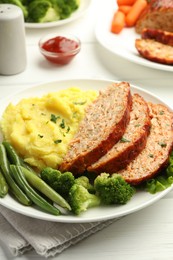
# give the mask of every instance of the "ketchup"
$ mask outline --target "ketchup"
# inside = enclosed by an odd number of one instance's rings
[[[42,44],[42,47],[45,51],[50,52],[50,55],[45,53],[44,54],[49,61],[60,64],[65,64],[69,63],[74,56],[78,53],[79,49],[79,43],[74,40],[61,36],[57,36],[48,40]],[[52,53],[54,54],[51,54]],[[59,54],[61,55],[58,55]]]

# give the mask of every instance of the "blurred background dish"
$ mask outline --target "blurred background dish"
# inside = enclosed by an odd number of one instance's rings
[[[160,64],[145,59],[138,54],[138,52],[135,47],[135,41],[136,39],[141,37],[140,35],[135,32],[135,28],[134,27],[130,28],[124,28],[121,33],[117,34],[114,34],[110,32],[112,18],[114,13],[117,8],[117,4],[115,0],[111,0],[107,2],[105,9],[101,8],[101,11],[104,10],[98,17],[98,20],[96,24],[95,31],[96,36],[97,40],[103,48],[111,52],[113,58],[114,57],[115,57],[114,61],[116,64],[116,56],[119,56],[126,60],[146,67],[165,71],[169,71],[173,72],[173,66]]]
[[[56,64],[60,65],[64,65],[69,63],[79,52],[81,47],[81,43],[79,39],[76,36],[65,34],[52,33],[44,36],[40,39],[39,44],[40,51],[47,60]]]
[[[78,9],[71,14],[71,16],[65,19],[59,20],[53,22],[37,23],[27,23],[26,21],[25,26],[27,28],[48,28],[52,27],[59,26],[70,23],[75,20],[79,18],[85,14],[90,6],[92,0],[80,0],[80,4]]]

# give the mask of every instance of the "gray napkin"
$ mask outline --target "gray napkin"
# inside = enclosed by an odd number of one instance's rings
[[[54,256],[61,253],[64,250],[70,246],[75,244],[92,234],[106,227],[117,220],[119,218],[101,222],[83,223],[74,223],[76,224],[66,223],[50,222],[31,218],[14,212],[0,205],[0,238],[6,245],[14,256],[19,256],[17,255],[23,254],[27,251],[33,249],[40,255],[45,257]]]

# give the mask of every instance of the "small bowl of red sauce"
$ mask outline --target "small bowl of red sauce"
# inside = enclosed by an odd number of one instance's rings
[[[68,64],[79,52],[81,48],[81,43],[79,39],[75,36],[71,35],[65,35],[57,34],[53,33],[55,34],[50,34],[42,37],[39,42],[39,47],[40,51],[47,60],[56,64],[63,65]]]

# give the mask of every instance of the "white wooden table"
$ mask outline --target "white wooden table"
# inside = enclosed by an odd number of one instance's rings
[[[99,8],[101,0],[93,0],[92,4],[87,14],[81,18],[67,25],[46,29],[26,29],[27,56],[28,62],[26,70],[22,73],[12,76],[0,76],[0,99],[14,92],[22,90],[30,86],[45,82],[63,79],[78,78],[92,78],[122,80],[126,80],[133,84],[144,88],[153,92],[173,107],[173,73],[151,69],[129,62],[119,57],[114,57],[97,43],[94,30],[96,21],[100,13]],[[103,230],[95,234],[76,245],[71,247],[58,256],[53,258],[59,260],[79,260],[98,259],[96,260],[111,259],[122,260],[126,259],[131,260],[169,260],[173,259],[173,190],[158,202],[142,210],[127,216]],[[52,65],[45,61],[39,52],[38,47],[38,40],[44,34],[55,31],[60,32],[69,32],[79,37],[82,43],[82,48],[80,53],[72,63],[63,67],[57,67]],[[4,260],[9,259],[18,259],[22,260],[33,259],[44,259],[32,252],[20,257],[14,258],[3,244],[0,244],[0,259]],[[106,12],[106,5],[110,0],[102,0]]]

